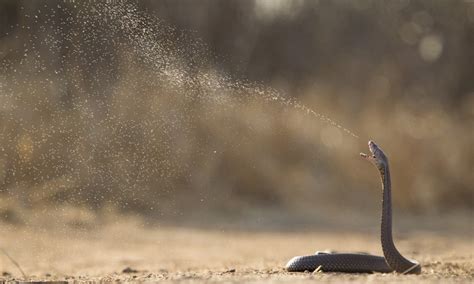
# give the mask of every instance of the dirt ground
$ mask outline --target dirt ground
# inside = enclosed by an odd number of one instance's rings
[[[348,230],[309,231],[272,229],[265,231],[234,228],[223,229],[163,225],[150,227],[132,219],[118,222],[92,229],[64,227],[53,229],[46,226],[22,226],[4,225],[0,237],[1,245],[27,274],[26,280],[5,254],[0,256],[1,281],[27,280],[32,281],[49,281],[66,280],[70,282],[96,281],[183,282],[198,283],[207,282],[230,283],[250,282],[255,283],[311,283],[315,280],[326,282],[374,283],[403,281],[424,283],[443,282],[460,282],[471,283],[474,279],[473,242],[472,230],[468,228],[463,232],[451,233],[432,230],[412,230],[395,235],[397,245],[403,254],[420,262],[423,269],[422,275],[315,273],[289,273],[284,270],[285,263],[294,255],[311,254],[317,250],[332,249],[343,251],[364,251],[381,255],[377,230],[358,231]]]

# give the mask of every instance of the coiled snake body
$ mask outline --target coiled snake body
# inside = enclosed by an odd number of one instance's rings
[[[384,153],[372,140],[368,144],[371,155],[361,154],[361,156],[375,165],[379,172],[382,182],[383,197],[382,206],[381,229],[381,243],[384,256],[378,256],[360,253],[332,253],[318,252],[313,255],[301,256],[297,256],[291,259],[286,265],[286,269],[293,272],[300,271],[313,271],[317,269],[326,272],[380,272],[384,273],[394,271],[405,274],[417,274],[421,273],[421,267],[419,263],[413,260],[409,260],[402,256],[396,248],[392,236],[392,220],[391,197],[391,184],[388,160]]]

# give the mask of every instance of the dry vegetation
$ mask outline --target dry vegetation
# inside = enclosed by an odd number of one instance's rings
[[[398,205],[425,212],[457,207],[472,208],[472,122],[474,102],[470,83],[462,80],[472,66],[462,69],[460,58],[472,58],[469,35],[472,30],[472,6],[460,4],[446,7],[440,3],[422,2],[404,7],[397,13],[384,14],[386,21],[396,21],[400,26],[381,26],[370,34],[374,41],[349,40],[339,29],[366,37],[368,23],[382,21],[378,5],[360,10],[346,5],[324,5],[320,8],[338,19],[338,13],[352,15],[360,30],[325,18],[322,11],[314,11],[322,26],[288,16],[288,24],[279,17],[271,20],[256,10],[251,22],[259,22],[260,38],[253,35],[255,48],[248,51],[247,77],[260,79],[256,61],[267,70],[270,61],[275,62],[274,72],[282,72],[285,63],[301,76],[299,80],[283,79],[280,74],[269,73],[264,80],[283,83],[292,91],[278,93],[263,85],[254,84],[225,75],[225,69],[233,71],[232,57],[239,49],[225,59],[213,57],[210,52],[216,46],[207,46],[193,34],[177,29],[132,5],[115,4],[33,3],[26,5],[4,0],[5,25],[2,29],[1,120],[2,125],[0,171],[2,202],[13,202],[12,208],[30,207],[47,202],[100,207],[107,203],[128,210],[162,214],[170,210],[180,211],[179,200],[185,195],[189,200],[185,207],[202,199],[211,207],[233,197],[249,202],[283,205],[308,201],[321,203],[345,195],[348,202],[358,195],[374,195],[377,182],[372,171],[357,158],[369,137],[378,141],[391,156]],[[290,94],[303,104],[339,122],[359,135],[359,140],[322,119],[303,110]],[[292,53],[286,41],[293,27],[295,36],[303,33],[295,27],[310,25],[315,31],[311,38],[295,39],[291,47],[303,49],[303,53]],[[178,8],[171,4],[165,14],[181,27]],[[261,53],[268,43],[260,39],[268,33],[274,55]],[[277,41],[272,35],[272,27],[277,30],[286,24]],[[202,18],[190,18],[200,33]],[[300,62],[303,55],[315,62],[311,67]],[[221,10],[229,14],[237,3],[231,2]],[[149,9],[164,13],[160,4],[150,4]],[[323,38],[331,27],[335,29],[332,39]],[[246,38],[253,36],[244,30],[234,36]],[[424,51],[422,42],[427,36],[432,42]],[[409,42],[404,36],[410,31],[417,36]],[[213,37],[214,25],[202,37]],[[387,41],[387,47],[378,46],[376,39]],[[321,55],[333,51],[330,62]],[[375,49],[374,54],[361,53],[363,49]],[[237,41],[231,33],[222,38]],[[333,79],[333,68],[342,74]],[[313,46],[316,50],[309,52],[304,44]],[[218,47],[224,39],[213,39]],[[245,3],[240,9],[251,9]],[[293,55],[294,63],[286,62]],[[327,44],[340,47],[328,49]],[[233,21],[243,22],[234,15]]]
[[[462,220],[463,232],[472,237],[473,184],[474,156],[473,152],[474,90],[472,83],[474,48],[474,5],[467,1],[393,1],[381,3],[374,1],[201,1],[199,5],[190,1],[108,1],[0,1],[0,221],[30,235],[33,224],[55,223],[55,228],[95,230],[117,220],[109,216],[137,214],[149,224],[165,223],[210,228],[234,222],[245,228],[260,227],[275,231],[312,225],[311,230],[325,230],[329,224],[339,224],[345,230],[376,224],[380,193],[375,171],[358,157],[369,138],[378,142],[390,156],[395,190],[394,195],[401,228],[422,228],[428,237],[437,239],[432,231],[439,216]],[[449,272],[462,265],[463,277],[471,277],[472,246],[465,240],[450,253],[468,249],[450,265],[448,254],[424,256],[430,267],[443,268],[427,280],[450,279]],[[273,268],[280,275],[281,261],[294,252],[276,252],[264,260],[257,258],[258,250],[235,262],[248,271],[245,261],[262,261],[263,276],[250,276],[249,280],[273,279]],[[14,253],[22,254],[13,232],[1,239]],[[112,262],[110,269],[98,270],[94,277],[120,270],[121,262]],[[76,276],[104,263],[91,261],[85,270],[70,270]],[[287,281],[320,277],[308,275],[297,276],[282,273]],[[355,277],[356,281],[380,280],[381,275]],[[47,270],[33,264],[29,267],[39,275]],[[280,247],[297,235],[274,241]],[[164,262],[142,269],[155,272]],[[255,247],[247,242],[241,242],[238,249]],[[403,222],[418,213],[411,226]],[[21,248],[35,247],[26,241]],[[225,265],[218,264],[218,271],[225,271]],[[172,278],[182,272],[171,270]],[[439,241],[446,246],[449,236]],[[56,254],[51,261],[65,258]],[[216,280],[234,281],[226,276]],[[416,245],[405,243],[410,250]],[[211,245],[203,241],[201,248]]]

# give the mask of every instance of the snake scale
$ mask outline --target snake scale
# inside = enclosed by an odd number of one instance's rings
[[[361,273],[379,272],[383,273],[392,272],[407,274],[417,274],[421,273],[421,266],[417,261],[409,260],[402,256],[395,246],[392,235],[392,215],[391,192],[391,184],[388,159],[380,147],[377,146],[372,140],[368,144],[371,155],[360,153],[361,156],[375,165],[379,172],[381,178],[383,195],[382,204],[381,229],[381,240],[383,256],[378,256],[361,253],[334,253],[318,252],[314,255],[300,256],[293,257],[287,264],[286,269],[291,272],[304,271],[313,271],[317,269],[326,272],[338,272]]]

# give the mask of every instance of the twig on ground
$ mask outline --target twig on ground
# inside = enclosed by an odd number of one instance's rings
[[[322,265],[320,265],[311,273],[314,274],[322,273]]]
[[[6,252],[6,250],[0,247],[0,251],[16,266],[26,280],[27,277],[25,273],[22,269],[20,265]]]

